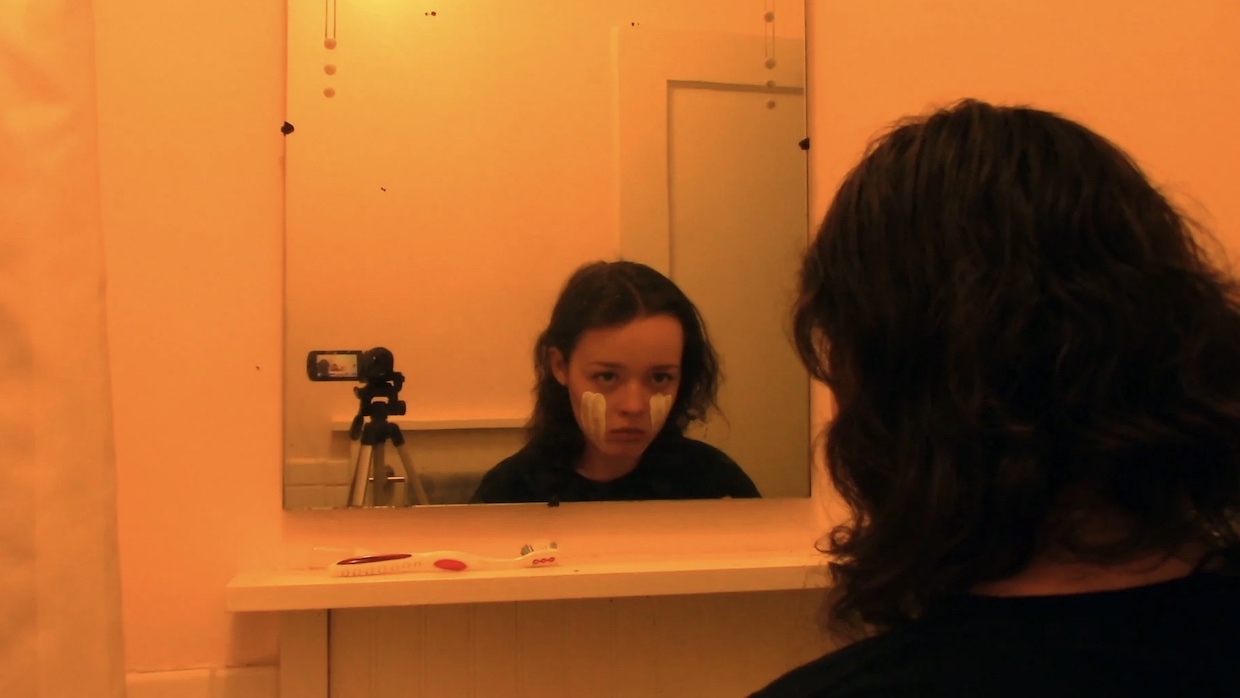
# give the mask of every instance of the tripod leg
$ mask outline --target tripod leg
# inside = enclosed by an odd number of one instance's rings
[[[390,485],[387,468],[384,439],[380,436],[373,447],[370,472],[370,478],[373,479],[372,506],[391,506]]]
[[[408,504],[411,505],[415,503],[421,505],[426,505],[430,503],[418,471],[415,466],[407,445],[402,438],[393,440],[404,470],[409,498]]]
[[[358,450],[354,466],[353,476],[350,487],[348,506],[353,507],[359,507],[364,506],[365,495],[368,482],[368,477],[372,461],[372,446],[363,439]]]

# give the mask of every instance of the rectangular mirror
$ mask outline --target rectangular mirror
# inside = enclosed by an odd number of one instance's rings
[[[689,426],[685,435],[726,455],[763,497],[808,497],[810,452],[809,381],[790,344],[788,323],[799,259],[808,238],[804,3],[785,0],[557,0],[351,1],[289,0],[284,409],[284,505],[286,509],[463,504],[476,500],[485,474],[524,448],[534,401],[535,345],[568,278],[585,263],[623,259],[640,263],[671,280],[698,309],[721,366],[717,413]],[[655,425],[658,400],[620,386],[605,401],[612,411],[628,396],[640,424]],[[747,496],[745,489],[691,488],[636,498]],[[665,380],[625,363],[615,383]],[[563,500],[626,498],[604,477],[594,493]],[[389,351],[397,382],[376,361],[375,347]],[[675,448],[662,466],[680,468]]]

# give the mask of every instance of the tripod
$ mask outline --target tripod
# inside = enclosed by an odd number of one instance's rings
[[[354,391],[359,399],[359,410],[350,427],[350,440],[361,442],[355,461],[348,502],[349,507],[365,507],[366,488],[373,482],[371,506],[409,506],[430,503],[399,426],[389,421],[389,415],[405,415],[405,403],[397,398],[404,379],[399,372],[391,371],[375,378],[368,378],[365,387],[355,387]],[[386,444],[390,441],[398,453],[404,473],[403,477],[389,477],[385,458]],[[405,501],[390,501],[389,483],[405,481]],[[385,397],[386,401],[375,402],[375,397]]]

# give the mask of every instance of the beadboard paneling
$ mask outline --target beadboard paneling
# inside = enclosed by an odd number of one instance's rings
[[[702,595],[364,609],[332,611],[330,625],[330,678],[332,698],[526,698],[657,698],[661,696],[744,696],[790,668],[820,655],[828,648],[815,623],[821,590]]]

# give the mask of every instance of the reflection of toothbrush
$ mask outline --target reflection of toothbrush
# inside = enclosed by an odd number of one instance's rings
[[[471,569],[483,570],[492,569],[514,569],[555,565],[557,560],[558,546],[552,540],[523,546],[517,558],[493,558],[460,551],[439,551],[419,553],[398,553],[360,556],[338,561],[329,566],[328,571],[331,576],[342,577],[363,576],[437,570],[460,571]]]

